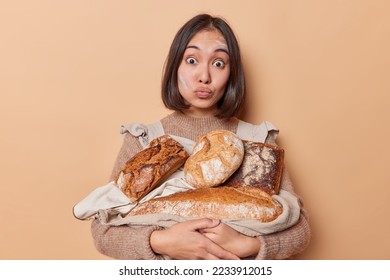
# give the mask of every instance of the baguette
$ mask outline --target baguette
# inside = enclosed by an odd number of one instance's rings
[[[205,217],[219,219],[229,218],[234,219],[255,219],[264,222],[270,222],[277,218],[282,212],[282,207],[278,202],[274,201],[270,195],[258,188],[248,187],[238,187],[238,188],[223,186],[215,188],[204,188],[189,190],[173,194],[168,196],[152,199],[138,205],[127,214],[131,216],[163,213],[175,215],[188,218],[201,218]]]

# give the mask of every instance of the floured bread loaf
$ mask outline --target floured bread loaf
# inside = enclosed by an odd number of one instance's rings
[[[135,155],[125,164],[116,181],[117,184],[122,191],[126,195],[134,202],[139,200],[163,182],[178,169],[182,166],[189,155],[184,149],[182,145],[168,135],[164,135],[151,141],[149,146]]]
[[[201,137],[196,143],[190,156],[187,160],[184,166],[184,172],[185,180],[191,185],[196,188],[204,188],[213,187],[221,184],[231,176],[238,168],[241,164],[244,156],[244,147],[241,139],[235,134],[226,130],[216,130]]]
[[[246,141],[244,139],[245,154],[241,167],[225,182],[225,185],[235,187],[247,187],[245,186],[257,187],[271,195],[276,194],[279,192],[280,185],[283,167],[284,155],[284,150],[276,146],[268,144]]]
[[[164,213],[190,218],[201,218],[206,217],[220,219],[226,218],[239,219],[256,219],[262,222],[270,222],[277,218],[282,212],[282,207],[278,202],[274,201],[270,195],[258,188],[248,187],[240,187],[236,188],[232,187],[221,186],[217,188],[201,188],[177,193],[167,196],[153,199],[140,204],[127,214],[131,216]]]

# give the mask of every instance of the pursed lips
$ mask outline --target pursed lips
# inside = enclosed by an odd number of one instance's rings
[[[206,98],[210,96],[211,96],[212,92],[212,90],[208,88],[204,87],[198,87],[200,88],[196,88],[195,92],[198,97],[201,98]]]

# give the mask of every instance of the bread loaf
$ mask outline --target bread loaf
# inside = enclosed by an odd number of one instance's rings
[[[271,195],[276,194],[279,192],[280,185],[283,167],[284,155],[284,150],[276,146],[262,143],[247,141],[244,140],[245,153],[243,161],[239,168],[225,183],[225,185],[235,187],[245,187],[250,186],[259,188]]]
[[[163,182],[178,169],[182,166],[189,155],[184,149],[182,145],[168,135],[164,135],[151,141],[149,146],[135,155],[125,164],[116,181],[117,184],[124,194],[128,196],[131,200],[133,202],[137,201],[143,197]]]
[[[223,186],[216,188],[202,188],[176,193],[171,195],[150,200],[136,206],[128,215],[140,215],[164,213],[190,218],[201,218],[206,217],[220,219],[226,218],[239,219],[256,219],[262,222],[269,222],[277,218],[282,212],[282,208],[280,204],[272,199],[272,197],[260,189],[251,187],[240,187],[236,188]]]
[[[184,165],[184,172],[185,180],[191,185],[196,188],[204,188],[213,187],[221,184],[233,174],[238,168],[242,162],[244,155],[244,147],[240,138],[235,134],[226,130],[217,130],[200,137],[199,139],[195,144],[192,153]]]

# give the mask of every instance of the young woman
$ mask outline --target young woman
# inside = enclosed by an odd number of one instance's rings
[[[191,19],[179,30],[174,39],[167,58],[162,84],[162,100],[167,108],[173,110],[171,114],[160,120],[159,124],[166,134],[174,135],[196,141],[200,136],[217,129],[225,129],[236,133],[240,122],[237,118],[244,100],[245,90],[245,82],[238,43],[232,30],[223,19],[205,14],[200,14]],[[97,218],[92,223],[92,233],[96,247],[102,254],[119,259],[286,259],[304,250],[308,245],[310,238],[310,231],[305,210],[301,207],[299,220],[291,227],[275,233],[253,237],[244,235],[218,220],[201,218],[176,224],[168,229],[157,226],[149,226],[139,227],[102,225]],[[132,129],[124,130],[124,141],[113,170],[111,180],[115,178],[126,161],[142,149],[141,140],[148,139],[148,126],[136,125]],[[264,123],[259,128],[266,131],[262,141],[275,144],[276,129]],[[280,189],[287,191],[296,196],[286,171],[284,170]]]

